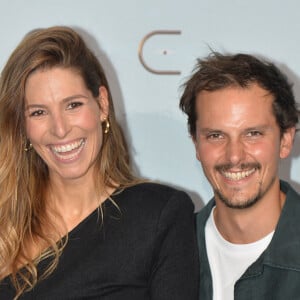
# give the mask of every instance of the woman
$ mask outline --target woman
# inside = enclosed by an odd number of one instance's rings
[[[164,186],[152,183],[143,183],[132,174],[128,162],[128,157],[115,116],[109,87],[101,65],[76,32],[66,27],[53,27],[34,31],[28,34],[12,54],[2,72],[0,83],[0,234],[0,299],[131,299],[173,299],[191,300],[197,298],[198,271],[193,219],[193,205],[186,194]]]

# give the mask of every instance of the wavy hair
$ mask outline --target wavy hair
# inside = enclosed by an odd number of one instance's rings
[[[233,86],[238,86],[246,89],[251,84],[256,83],[271,94],[274,98],[273,105],[273,112],[282,135],[288,128],[295,127],[298,122],[300,113],[295,100],[292,87],[287,78],[275,65],[269,62],[261,60],[251,55],[241,53],[233,55],[224,55],[213,51],[208,57],[198,60],[193,73],[183,86],[184,90],[180,100],[180,109],[188,115],[188,129],[192,137],[195,137],[196,131],[196,122],[197,118],[195,106],[197,95],[202,91],[214,91]]]
[[[27,34],[11,55],[2,72],[0,80],[0,279],[9,274],[16,291],[16,299],[25,291],[30,289],[36,284],[38,280],[47,276],[56,268],[60,254],[68,239],[62,239],[55,227],[51,228],[51,236],[45,233],[45,227],[49,225],[49,218],[46,212],[46,192],[49,185],[48,167],[35,151],[25,152],[26,142],[24,107],[25,86],[28,76],[33,72],[39,69],[50,69],[54,67],[71,68],[77,70],[81,75],[87,87],[95,97],[99,97],[99,86],[103,86],[108,90],[110,132],[103,135],[103,143],[97,158],[95,178],[96,186],[99,190],[105,186],[123,188],[136,184],[138,181],[132,173],[130,166],[128,153],[122,133],[116,121],[112,99],[108,83],[103,69],[99,61],[87,46],[79,34],[69,27],[56,26],[44,29],[38,29]],[[30,258],[30,247],[34,246],[37,239],[41,241],[47,250],[40,253],[36,259]],[[42,273],[38,275],[37,264],[46,257],[51,258],[51,262]]]

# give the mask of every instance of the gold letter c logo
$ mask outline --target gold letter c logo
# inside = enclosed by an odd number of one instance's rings
[[[139,59],[141,63],[144,67],[147,70],[152,73],[162,75],[180,75],[181,73],[180,71],[174,70],[156,70],[148,66],[145,61],[143,57],[143,48],[146,41],[151,37],[155,35],[162,35],[166,34],[168,35],[181,34],[181,31],[175,30],[156,30],[158,31],[153,31],[144,36],[139,45],[138,52]]]

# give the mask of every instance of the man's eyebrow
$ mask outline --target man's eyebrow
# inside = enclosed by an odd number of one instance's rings
[[[252,126],[244,129],[244,131],[257,131],[255,130],[263,131],[268,129],[272,127],[268,125],[264,125],[264,124],[262,125]]]
[[[198,131],[202,133],[207,133],[211,132],[222,133],[223,131],[219,129],[213,128],[199,128]]]

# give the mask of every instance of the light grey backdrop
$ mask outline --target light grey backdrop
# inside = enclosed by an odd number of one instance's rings
[[[119,120],[125,130],[135,166],[140,175],[167,183],[185,190],[191,195],[198,209],[211,198],[212,192],[196,160],[193,146],[187,132],[185,116],[178,110],[178,102],[181,92],[179,87],[190,73],[197,58],[208,54],[210,48],[219,51],[252,53],[272,60],[285,71],[293,82],[297,100],[300,96],[300,59],[299,55],[300,37],[300,3],[296,0],[254,0],[250,1],[234,0],[187,0],[183,1],[165,0],[118,0],[49,0],[7,1],[1,0],[0,19],[0,68],[2,68],[12,51],[26,33],[36,28],[58,25],[69,25],[80,31],[102,62],[108,75]],[[292,156],[281,163],[281,177],[290,181],[295,188],[300,192],[300,139],[298,135]],[[143,57],[147,65],[157,70],[179,70],[181,75],[156,75],[146,70],[138,59],[138,49],[142,40],[148,33],[158,30],[179,30],[182,34],[170,35],[154,35],[145,42],[143,49]]]

